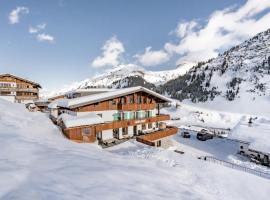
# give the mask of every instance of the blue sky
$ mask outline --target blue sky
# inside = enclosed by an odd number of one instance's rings
[[[195,62],[213,57],[225,49],[244,40],[253,35],[270,27],[269,9],[270,5],[269,0],[256,1],[232,0],[144,0],[129,1],[125,0],[50,0],[44,1],[28,0],[0,0],[0,73],[11,73],[37,81],[46,89],[58,89],[69,83],[91,77],[108,69],[115,65],[133,63],[150,70],[162,70],[175,68],[177,64],[187,61]]]

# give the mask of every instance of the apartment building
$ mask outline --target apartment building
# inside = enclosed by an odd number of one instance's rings
[[[39,99],[39,89],[41,88],[40,84],[34,82],[26,79],[9,74],[0,74],[0,98],[13,102],[23,103],[27,103],[32,102]]]
[[[69,139],[84,142],[93,142],[106,143],[125,138],[137,137],[137,141],[153,146],[162,146],[163,141],[177,132],[177,128],[173,127],[167,127],[165,121],[171,119],[169,115],[161,114],[160,109],[163,105],[170,102],[170,100],[162,95],[142,87],[131,87],[133,88],[120,89],[103,93],[71,99],[66,99],[58,100],[54,106],[51,113],[54,117],[58,117],[58,123],[61,127],[64,133]]]

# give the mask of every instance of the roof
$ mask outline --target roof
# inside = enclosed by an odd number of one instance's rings
[[[270,120],[268,119],[263,118],[259,118],[253,122],[252,125],[248,125],[247,120],[246,118],[245,121],[240,123],[233,131],[229,136],[229,138],[241,140],[250,143],[249,148],[258,151],[264,152],[269,154],[270,152]]]
[[[70,108],[74,108],[103,101],[131,94],[138,92],[145,92],[154,96],[157,98],[158,98],[165,102],[170,102],[172,101],[168,98],[162,95],[143,87],[139,86],[138,87],[134,87],[122,89],[119,89],[114,91],[87,96],[75,98],[73,99],[64,99],[58,102],[58,106],[61,107]]]
[[[77,127],[79,126],[90,125],[104,123],[103,119],[99,116],[94,113],[88,113],[84,115],[75,116],[64,113],[63,114],[62,113],[58,119],[61,119],[63,122],[66,128]]]
[[[29,80],[24,78],[19,77],[14,75],[8,74],[0,74],[0,77],[6,77],[6,76],[21,80],[29,83],[35,85],[40,88],[42,88],[40,84]]]

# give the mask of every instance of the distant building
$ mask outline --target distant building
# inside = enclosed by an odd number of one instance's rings
[[[39,89],[41,88],[40,84],[34,82],[26,79],[22,78],[9,74],[1,74],[0,77],[0,98],[13,102],[23,103],[27,103],[32,102],[39,99]]]
[[[165,121],[170,119],[170,115],[161,114],[160,111],[161,105],[170,102],[169,99],[148,89],[141,87],[134,87],[132,88],[120,89],[102,93],[80,97],[72,99],[67,99],[57,100],[51,107],[51,114],[53,118],[58,117],[58,123],[61,127],[64,133],[69,139],[85,142],[91,142],[108,143],[126,138],[136,137],[137,141],[153,146],[162,146],[166,143],[168,138],[176,133],[178,129],[174,127],[167,127]]]

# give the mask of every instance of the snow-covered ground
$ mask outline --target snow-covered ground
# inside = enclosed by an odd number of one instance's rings
[[[231,130],[228,136],[229,138],[242,140],[251,143],[250,147],[256,150],[265,152],[270,154],[270,115],[267,115],[268,109],[265,109],[264,116],[254,114],[247,114],[249,109],[247,107],[244,113],[236,113],[232,107],[232,111],[222,111],[223,107],[223,104],[221,104],[215,109],[203,108],[199,106],[195,106],[194,104],[185,104],[185,103],[174,102],[174,106],[164,109],[164,113],[170,114],[172,119],[178,119],[176,120],[171,120],[169,124],[182,128],[190,127],[190,129],[197,129],[199,130],[203,128],[227,129]],[[252,124],[249,126],[248,122],[251,117],[252,119]],[[175,106],[176,103],[180,105],[177,109]],[[211,107],[210,105],[207,106]],[[220,108],[220,110],[217,109]]]
[[[268,199],[270,181],[257,176],[199,160],[188,154],[180,155],[170,150],[166,150],[149,147],[132,141],[121,144],[113,149],[103,150],[94,144],[80,144],[72,142],[64,138],[58,128],[52,124],[45,114],[28,112],[22,105],[14,104],[0,100],[0,144],[1,148],[0,155],[0,199],[102,199],[209,199]]]

